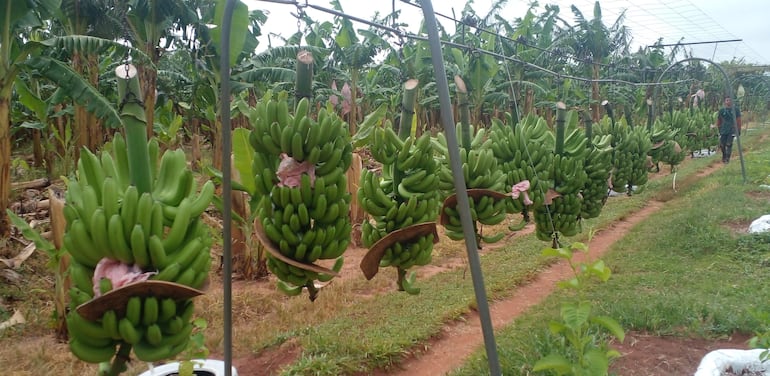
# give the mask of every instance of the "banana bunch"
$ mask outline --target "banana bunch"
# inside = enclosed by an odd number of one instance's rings
[[[612,135],[595,136],[585,161],[585,170],[587,177],[586,182],[582,190],[581,219],[588,219],[597,217],[600,213],[608,197],[609,189],[609,180],[612,169],[612,147],[611,143],[612,139]]]
[[[491,137],[487,139],[487,129],[482,127],[476,129],[470,128],[473,136],[469,147],[461,146],[459,150],[462,171],[467,189],[482,189],[505,193],[508,177],[499,164],[493,149],[495,143]],[[477,229],[477,222],[486,225],[496,225],[503,221],[509,212],[513,210],[512,200],[496,200],[491,197],[484,196],[474,197],[469,197],[469,205],[477,239],[489,243],[497,242],[503,237],[504,233],[485,236]],[[439,176],[443,186],[447,187],[451,186],[454,192],[453,177],[449,160],[446,137],[440,132],[436,137],[443,155],[439,172]],[[445,206],[443,210],[448,219],[444,225],[446,234],[451,240],[464,240],[459,214],[456,207]],[[458,126],[456,129],[458,141],[461,139],[462,126]]]
[[[372,146],[382,148],[383,153],[398,150],[393,156],[389,155],[377,160],[383,164],[383,174],[378,175],[367,169],[362,170],[357,198],[360,205],[369,215],[371,220],[367,219],[362,224],[362,241],[364,246],[368,248],[390,233],[420,223],[435,222],[440,201],[438,170],[440,166],[434,157],[434,148],[430,134],[426,133],[418,137],[409,137],[405,140],[401,140],[387,123],[386,126],[374,128],[374,143],[380,142],[388,145]],[[425,265],[431,261],[434,241],[433,233],[405,241],[395,242],[387,248],[380,262],[381,267],[393,266],[397,268],[401,277],[410,267]],[[399,288],[411,294],[418,294],[420,289],[413,287],[414,275],[409,278],[399,278]],[[373,153],[376,159],[379,154]]]
[[[258,196],[257,216],[267,237],[283,255],[300,263],[309,264],[321,259],[338,259],[335,265],[335,272],[342,267],[342,256],[350,242],[351,225],[348,213],[351,196],[347,191],[346,173],[352,161],[352,146],[347,124],[329,108],[323,108],[319,111],[317,121],[308,116],[310,102],[305,98],[299,101],[293,116],[289,111],[285,91],[275,100],[271,94],[265,96],[249,114],[253,128],[248,139],[255,151],[253,166]],[[329,281],[333,276],[303,269],[285,262],[269,254],[267,263],[269,270],[277,276],[279,290],[290,296],[299,295],[305,286],[310,293],[311,300],[315,300],[316,292],[313,281]],[[293,168],[295,176],[285,177]]]
[[[490,196],[483,196],[476,198],[469,196],[469,206],[472,220],[474,224],[477,222],[483,225],[495,225],[500,223],[506,218],[509,211],[507,204],[510,200],[496,200]],[[447,215],[448,223],[444,223],[445,230],[447,237],[453,240],[463,240],[464,236],[459,213],[456,207],[449,206],[445,206],[444,211]],[[477,231],[477,239],[486,243],[494,243],[499,241],[504,237],[505,233],[501,232],[491,235],[484,235]]]
[[[614,143],[613,158],[613,167],[611,181],[613,190],[620,192],[625,191],[630,195],[634,186],[640,186],[646,184],[648,176],[647,157],[652,146],[649,133],[644,127],[630,127],[622,120],[616,123],[613,130],[606,117],[600,123],[598,127],[594,127],[594,131],[598,135],[610,134]]]
[[[672,170],[685,159],[685,153],[676,140],[679,130],[670,128],[661,121],[656,119],[650,136],[652,145],[649,154],[652,163],[656,169],[656,171],[660,171],[660,162],[670,165]]]
[[[718,129],[709,127],[713,124],[716,124],[716,113],[707,111],[702,109],[698,109],[688,112],[675,111],[672,113],[667,113],[662,117],[662,122],[668,125],[670,129],[677,131],[677,136],[675,139],[681,146],[684,150],[695,151],[693,150],[714,149],[718,144]]]
[[[177,300],[171,297],[159,298],[152,296],[145,297],[133,296],[127,302],[124,312],[116,310],[107,310],[98,321],[89,321],[73,310],[67,316],[66,320],[70,336],[69,345],[73,354],[81,360],[91,363],[109,362],[116,353],[116,347],[120,344],[127,344],[132,346],[135,356],[141,361],[154,362],[172,358],[187,348],[193,328],[192,319],[194,305],[191,299]]]
[[[434,158],[430,134],[425,134],[416,139],[411,136],[404,141],[400,140],[390,127],[379,127],[373,132],[378,133],[391,134],[395,141],[401,143],[401,150],[392,164],[383,166],[383,175],[379,176],[370,170],[364,169],[361,174],[358,199],[359,203],[376,223],[365,221],[362,228],[362,239],[365,246],[369,247],[386,234],[414,224],[435,221],[439,202],[439,192],[435,189],[439,179],[436,173],[438,165]],[[399,169],[400,182],[394,183],[393,170]],[[377,230],[377,234],[367,232],[367,222],[369,227]],[[369,240],[369,235],[374,236]]]
[[[71,336],[70,348],[77,357],[88,362],[108,361],[115,352],[115,346],[121,342],[133,345],[137,357],[154,361],[174,356],[186,346],[190,334],[180,334],[183,327],[191,325],[192,300],[173,301],[176,310],[186,315],[160,315],[166,318],[160,322],[151,318],[160,316],[151,302],[155,297],[132,297],[140,306],[147,305],[145,326],[141,326],[131,317],[132,328],[123,323],[124,331],[118,331],[117,323],[127,319],[119,309],[112,310],[96,321],[88,321],[77,313],[76,307],[94,298],[95,289],[104,294],[112,289],[111,280],[103,279],[94,287],[94,268],[102,259],[111,259],[146,272],[155,272],[151,279],[174,282],[195,288],[201,287],[207,279],[211,263],[210,251],[211,242],[207,227],[199,218],[209,205],[214,195],[214,183],[207,180],[198,194],[191,170],[187,169],[184,152],[180,150],[166,151],[161,158],[160,166],[151,163],[152,191],[140,194],[136,186],[130,184],[126,143],[119,132],[112,142],[113,154],[102,152],[99,157],[84,148],[78,163],[77,179],[69,181],[65,199],[64,213],[67,223],[63,243],[71,258],[68,273],[73,283],[70,292],[70,311],[67,317],[68,330]],[[157,140],[149,142],[150,160],[158,160]],[[172,328],[161,330],[165,321],[179,317]],[[167,311],[170,312],[170,303],[165,303]],[[143,344],[137,339],[147,339]],[[158,327],[150,327],[157,322]]]
[[[553,152],[554,140],[553,133],[549,131],[548,125],[542,117],[528,115],[517,124],[513,120],[510,114],[505,114],[508,119],[507,124],[500,124],[494,121],[490,135],[492,142],[492,150],[503,170],[507,175],[505,187],[509,187],[528,179],[530,184],[529,197],[536,205],[542,205],[545,200],[545,193],[552,184],[550,180],[549,167],[553,162]],[[510,213],[527,211],[521,198],[513,201]]]
[[[628,136],[615,146],[615,167],[624,166],[626,170],[624,173],[617,176],[613,175],[612,183],[613,187],[618,187],[627,186],[630,192],[632,186],[639,186],[647,184],[647,155],[652,147],[649,134],[646,128],[640,127],[635,127],[628,132]]]
[[[373,158],[384,166],[392,166],[395,162],[400,152],[403,148],[404,141],[400,139],[396,132],[392,129],[392,125],[388,120],[384,126],[373,127],[372,136],[372,141],[369,148]]]
[[[584,132],[578,125],[577,113],[573,111],[565,112],[565,123],[556,127],[563,126],[565,133],[569,131],[561,145],[555,143],[552,155],[552,164],[546,169],[549,173],[548,181],[552,181],[551,194],[546,197],[542,204],[536,202],[533,206],[536,236],[541,240],[547,241],[552,240],[559,234],[566,236],[574,236],[579,232],[583,198],[582,192],[588,179],[585,162],[590,153],[588,146],[588,140]]]

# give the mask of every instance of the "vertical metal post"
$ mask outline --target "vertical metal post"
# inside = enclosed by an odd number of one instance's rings
[[[231,181],[231,148],[230,95],[230,39],[232,19],[236,0],[226,0],[222,24],[220,60],[221,77],[220,88],[220,114],[222,129],[222,163],[223,183],[222,187],[223,211],[223,271],[222,275],[223,281],[223,321],[224,333],[223,340],[225,371],[226,376],[232,376],[232,282],[231,277],[232,273],[231,240],[232,235],[231,224],[231,196],[232,192]]]
[[[450,98],[448,85],[436,20],[431,0],[420,0],[425,18],[437,88],[441,110],[441,118],[445,133],[457,200],[457,207],[460,217],[466,243],[466,247],[482,329],[490,371],[490,375],[497,376],[501,374],[490,314],[480,263],[476,239],[469,207],[466,185],[462,171],[461,162]]]

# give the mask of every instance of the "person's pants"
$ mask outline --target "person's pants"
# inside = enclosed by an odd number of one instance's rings
[[[722,162],[729,162],[731,156],[733,139],[734,137],[731,133],[726,135],[720,135],[720,149],[722,152]]]

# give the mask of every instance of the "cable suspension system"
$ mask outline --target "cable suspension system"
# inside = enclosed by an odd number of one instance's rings
[[[524,61],[518,58],[512,56],[508,56],[495,52],[476,47],[449,41],[441,40],[441,44],[459,49],[481,53],[503,60],[523,65],[561,79],[568,79],[586,82],[613,83],[630,85],[636,87],[675,85],[692,81],[692,79],[679,80],[675,81],[651,83],[635,82],[610,78],[606,79],[594,79],[570,75],[562,74],[536,64]],[[305,2],[301,4],[297,1],[279,0],[259,0],[262,1],[297,6],[301,5],[321,12],[340,17],[388,31],[400,38],[404,38],[428,42],[428,37],[408,33],[393,27],[385,25],[321,6]],[[476,27],[478,29],[492,34],[501,39],[505,39],[528,47],[555,54],[554,52],[534,47],[529,45],[501,35],[497,33]],[[559,56],[571,59],[580,62],[589,63],[585,60],[570,56],[558,54]],[[443,16],[460,23],[464,23],[447,16]],[[419,6],[403,0],[401,1],[414,6]],[[599,64],[605,66],[611,66],[607,64]],[[473,25],[466,25],[473,27]]]

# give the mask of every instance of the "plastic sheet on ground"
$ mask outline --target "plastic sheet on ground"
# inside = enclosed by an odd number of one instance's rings
[[[721,349],[712,351],[702,358],[694,376],[722,376],[727,370],[731,370],[737,375],[741,375],[745,372],[755,372],[753,373],[745,373],[753,375],[757,374],[766,375],[770,375],[770,363],[762,363],[760,360],[760,355],[765,349],[742,350],[736,349]]]
[[[703,149],[701,150],[697,150],[692,152],[692,157],[695,158],[702,158],[711,156],[717,153],[716,149],[714,151],[707,149]]]
[[[757,219],[752,222],[749,227],[749,233],[760,233],[770,231],[770,214],[764,215]]]

